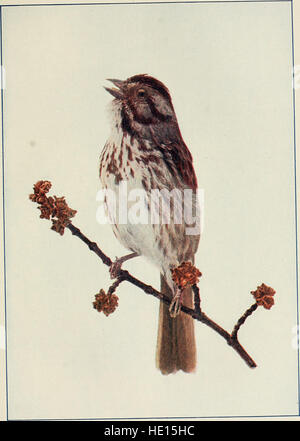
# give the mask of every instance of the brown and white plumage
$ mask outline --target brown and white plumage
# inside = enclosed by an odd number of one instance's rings
[[[194,205],[197,182],[192,162],[192,157],[182,138],[168,89],[159,81],[147,75],[136,75],[124,81],[111,80],[119,89],[107,89],[115,98],[111,105],[111,115],[112,129],[111,134],[102,152],[100,160],[100,177],[104,188],[112,190],[118,195],[119,187],[125,180],[128,192],[139,189],[148,195],[153,190],[191,189],[194,195],[190,203]],[[184,261],[193,261],[199,242],[199,235],[186,235],[186,223],[176,224],[173,214],[168,224],[152,223],[137,224],[129,221],[124,224],[119,223],[115,213],[110,213],[113,220],[113,231],[121,243],[128,249],[145,257],[161,271],[161,291],[171,298],[176,294],[176,288],[172,280],[171,269],[177,266]],[[175,318],[171,317],[168,307],[161,301],[156,362],[158,367],[164,374],[175,372],[180,369],[186,372],[193,372],[196,364],[196,352],[193,320],[182,312]],[[193,301],[191,289],[186,289],[182,296],[182,303],[192,307]],[[144,203],[149,213],[149,202],[145,199]],[[160,209],[159,203],[154,209],[158,213]],[[171,209],[176,207],[171,203]]]

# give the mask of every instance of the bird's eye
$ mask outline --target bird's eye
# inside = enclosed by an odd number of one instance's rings
[[[144,97],[146,95],[146,91],[143,89],[139,89],[137,93],[137,96],[140,97]]]

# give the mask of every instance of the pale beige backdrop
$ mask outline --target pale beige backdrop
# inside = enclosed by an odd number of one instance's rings
[[[3,52],[6,71],[6,88],[4,94],[5,202],[6,207],[8,415],[9,419],[22,418],[205,417],[294,415],[298,413],[297,354],[294,343],[297,312],[295,241],[292,76],[291,11],[290,2],[268,3],[78,6],[4,8],[3,13]],[[259,309],[240,332],[241,341],[259,366],[251,371],[219,336],[203,325],[197,323],[198,369],[195,375],[178,374],[164,377],[154,365],[158,303],[127,283],[119,289],[120,307],[109,319],[92,309],[93,296],[101,287],[106,288],[111,284],[107,271],[93,254],[68,232],[62,238],[50,230],[48,222],[40,220],[36,208],[28,199],[33,183],[40,179],[52,180],[54,194],[66,196],[70,206],[78,210],[74,223],[112,257],[126,252],[117,242],[109,227],[97,225],[98,156],[110,132],[105,108],[111,99],[102,87],[108,77],[125,78],[138,73],[150,73],[166,83],[171,92],[183,136],[193,155],[199,186],[205,190],[205,227],[196,262],[202,273],[201,294],[204,311],[229,330],[253,300],[248,292],[264,281],[276,289],[276,305],[270,312]],[[140,257],[125,266],[137,276],[158,288],[160,275]]]

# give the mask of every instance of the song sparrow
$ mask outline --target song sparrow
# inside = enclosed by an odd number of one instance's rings
[[[122,81],[114,79],[110,80],[117,88],[105,88],[114,98],[111,105],[112,125],[111,134],[101,154],[100,161],[100,177],[104,188],[114,190],[118,196],[118,187],[126,180],[127,192],[133,189],[142,189],[148,196],[153,189],[182,190],[189,189],[193,191],[193,197],[190,201],[190,205],[194,205],[197,182],[192,162],[192,157],[182,138],[170,94],[166,86],[158,80],[145,74],[139,74]],[[115,212],[110,212],[114,233],[121,243],[133,253],[116,261],[112,271],[114,276],[122,263],[129,258],[140,255],[144,256],[158,267],[161,273],[161,291],[173,300],[170,310],[164,302],[160,303],[159,323],[156,360],[157,366],[164,375],[180,370],[191,372],[195,370],[196,362],[196,351],[193,319],[179,310],[181,303],[193,308],[193,297],[191,288],[186,288],[182,291],[173,283],[171,269],[186,261],[193,262],[199,241],[200,234],[189,235],[185,233],[187,225],[184,219],[181,223],[177,223],[173,213],[168,222],[151,223],[151,221],[137,224],[129,220],[123,223],[119,222]],[[150,215],[149,200],[146,198],[143,202]],[[160,210],[157,205],[153,210]],[[175,212],[175,202],[172,206]],[[164,213],[159,213],[163,217]]]

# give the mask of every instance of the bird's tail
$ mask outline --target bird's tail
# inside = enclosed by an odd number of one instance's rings
[[[191,317],[181,311],[176,318],[171,318],[169,310],[169,306],[161,301],[160,304],[158,336],[156,358],[156,364],[158,368],[164,374],[176,373],[179,369],[187,373],[195,371],[196,365],[196,347],[194,331],[194,321]],[[186,306],[193,308],[193,294],[191,288],[187,288],[183,293],[182,303]],[[164,277],[161,275],[161,292],[172,299],[173,294]]]

